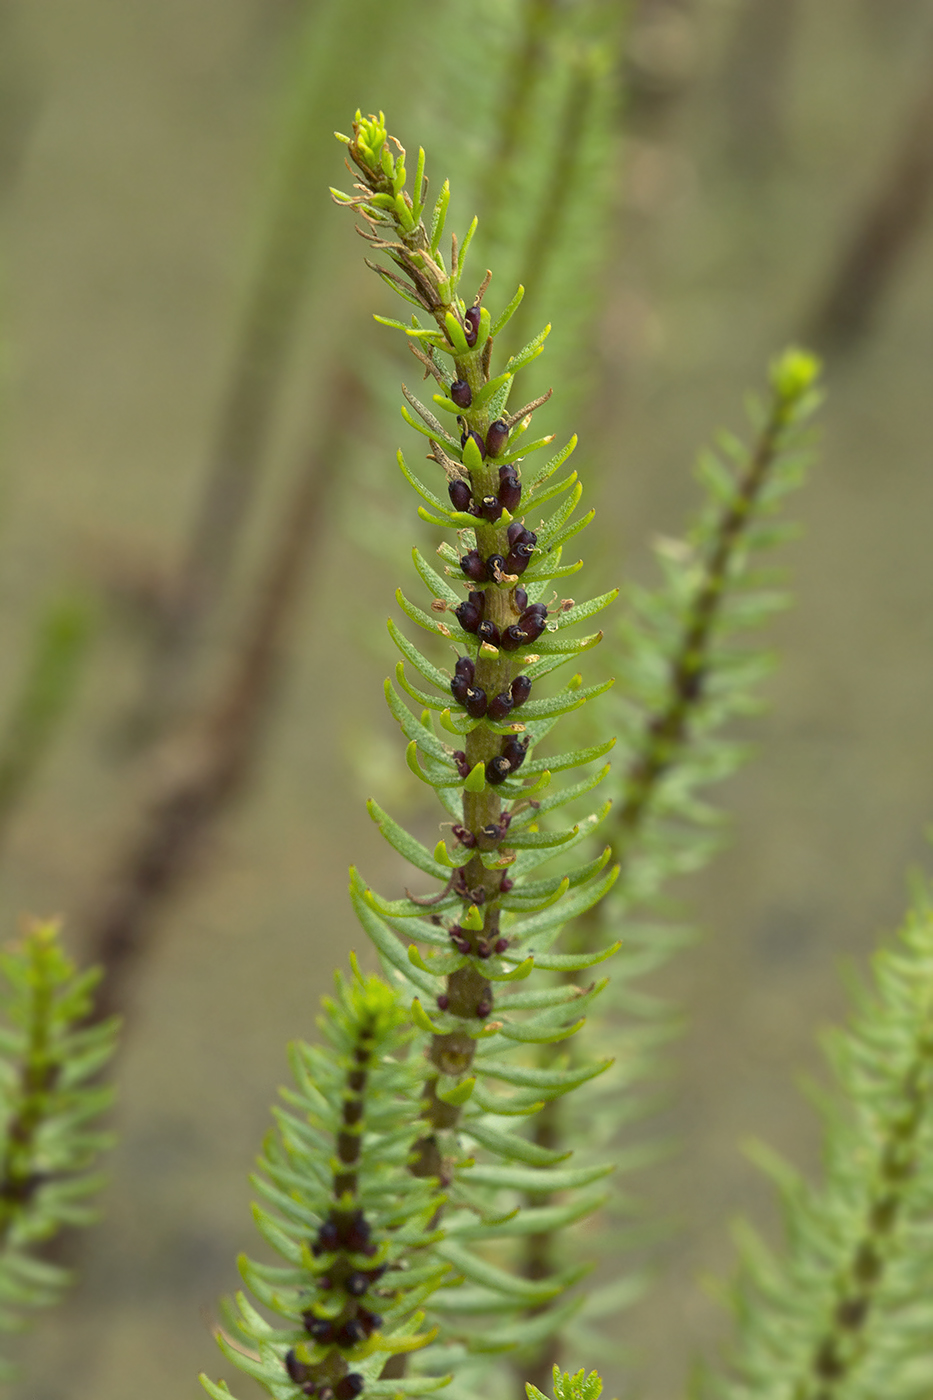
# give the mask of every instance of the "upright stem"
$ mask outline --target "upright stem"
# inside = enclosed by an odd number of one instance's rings
[[[841,253],[809,322],[806,339],[837,354],[852,349],[871,322],[898,269],[922,231],[933,197],[933,78],[928,61],[922,91],[898,137],[894,151],[887,154],[876,186],[858,215],[845,221],[852,232],[846,238]]]
[[[4,1245],[15,1222],[22,1213],[41,1180],[36,1170],[36,1136],[47,1115],[47,1098],[58,1076],[60,1065],[51,1053],[51,1024],[53,989],[41,966],[44,950],[35,935],[28,943],[32,970],[26,1042],[18,1085],[12,1097],[13,1113],[6,1127],[7,1145],[0,1168],[0,1248]]]
[[[125,1008],[131,971],[145,950],[146,937],[159,911],[180,885],[201,850],[206,831],[240,790],[255,754],[278,675],[284,643],[313,554],[312,544],[323,521],[332,474],[327,468],[340,442],[351,403],[358,413],[361,400],[355,378],[340,367],[333,380],[329,416],[296,481],[271,544],[265,575],[232,670],[195,733],[171,750],[172,761],[157,770],[154,791],[141,822],[116,860],[116,869],[100,907],[90,914],[86,937],[92,959],[104,966],[104,977],[94,1015],[96,1021]]]
[[[713,543],[685,615],[681,635],[669,665],[666,703],[646,719],[636,754],[622,783],[623,799],[610,839],[613,860],[621,865],[618,887],[625,898],[626,875],[642,829],[651,817],[654,799],[664,775],[676,764],[690,737],[690,723],[702,704],[704,684],[711,660],[711,645],[722,603],[726,595],[729,567],[764,486],[791,414],[787,403],[776,395],[767,421],[715,529]],[[528,1236],[523,1248],[521,1266],[523,1276],[533,1279],[550,1276],[558,1268],[555,1233]],[[533,1139],[541,1147],[555,1148],[567,1139],[561,1100],[552,1100],[534,1117]],[[561,1337],[556,1333],[541,1346],[533,1359],[522,1363],[519,1376],[543,1389],[560,1359]],[[573,946],[583,952],[598,947],[602,923],[593,909],[576,921]],[[542,1060],[553,1058],[553,1047],[544,1046]],[[527,1205],[546,1204],[540,1198],[527,1198]]]
[[[507,206],[513,166],[522,140],[529,130],[531,105],[547,61],[547,45],[554,25],[557,6],[556,0],[525,0],[519,44],[509,66],[509,82],[504,94],[498,122],[498,142],[489,162],[484,166],[482,207],[479,214],[487,237],[492,243],[499,234],[502,217]]]

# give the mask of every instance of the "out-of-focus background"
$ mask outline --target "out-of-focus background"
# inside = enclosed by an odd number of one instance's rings
[[[730,849],[676,894],[706,934],[659,982],[690,1009],[671,1121],[680,1150],[650,1183],[651,1209],[670,1224],[653,1295],[627,1319],[641,1394],[667,1397],[723,1323],[701,1280],[730,1268],[727,1220],[746,1208],[769,1224],[769,1199],[739,1144],[758,1135],[812,1166],[816,1128],[793,1077],[818,1065],[814,1031],[842,1010],[838,962],[859,957],[900,917],[908,869],[929,862],[922,829],[933,813],[933,471],[933,218],[933,7],[928,0],[633,0],[629,7],[576,3],[332,0],[0,0],[0,322],[4,346],[0,454],[0,723],[16,709],[41,628],[59,637],[60,719],[16,741],[36,757],[8,780],[0,834],[0,923],[11,936],[26,913],[63,915],[77,950],[110,951],[127,1022],[104,1220],[74,1252],[81,1279],[65,1307],[18,1344],[21,1400],[110,1400],[196,1393],[196,1370],[222,1371],[210,1333],[219,1295],[236,1287],[235,1253],[253,1245],[247,1179],[292,1036],[309,1035],[332,968],[363,942],[344,893],[351,860],[389,891],[400,871],[364,812],[367,794],[419,816],[379,683],[391,663],[382,627],[420,527],[392,460],[407,432],[397,415],[397,380],[413,374],[370,313],[398,314],[326,186],[344,180],[334,128],[348,129],[354,108],[380,109],[410,148],[424,141],[433,178],[459,180],[458,217],[484,206],[505,247],[510,217],[482,155],[532,20],[553,64],[572,64],[594,12],[610,52],[595,81],[608,129],[579,195],[610,211],[604,243],[577,207],[579,275],[542,274],[540,319],[554,320],[549,429],[581,432],[588,497],[600,510],[588,543],[595,592],[627,575],[651,579],[650,540],[682,528],[697,497],[689,472],[698,447],[721,426],[742,427],[742,397],[785,341],[809,336],[826,355],[829,389],[819,466],[793,508],[804,532],[785,552],[797,604],[772,627],[780,665],[768,688],[768,711],[745,728],[759,753],[721,793],[736,825]],[[550,77],[536,100],[557,103],[566,88]]]

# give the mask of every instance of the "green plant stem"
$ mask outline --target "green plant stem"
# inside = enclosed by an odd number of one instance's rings
[[[682,632],[669,664],[666,702],[656,713],[646,716],[640,741],[622,784],[623,799],[608,838],[613,850],[612,859],[620,865],[619,892],[624,908],[626,875],[642,832],[652,814],[652,805],[664,776],[675,766],[690,738],[690,722],[703,705],[704,685],[710,667],[712,643],[721,607],[727,594],[728,573],[780,448],[781,438],[792,412],[780,395],[775,394],[770,413],[739,479],[732,499],[723,509],[692,598],[685,609]],[[521,1254],[521,1275],[533,1279],[549,1276],[558,1267],[556,1234],[529,1235]],[[554,1149],[566,1141],[565,1112],[559,1100],[552,1100],[534,1117],[532,1135],[536,1145]],[[521,1377],[540,1387],[546,1386],[561,1354],[561,1336],[553,1335],[531,1361],[520,1365]],[[580,951],[596,949],[605,931],[595,910],[578,919],[573,930],[573,947]],[[540,1060],[544,1064],[554,1059],[554,1047],[542,1046]],[[526,1205],[548,1204],[548,1200],[527,1197]]]
[[[22,1062],[17,1090],[11,1105],[12,1110],[6,1128],[6,1147],[0,1167],[0,1249],[4,1246],[15,1223],[24,1211],[41,1180],[36,1164],[37,1136],[47,1115],[48,1096],[54,1087],[61,1066],[51,1051],[51,1024],[53,989],[50,980],[42,974],[43,950],[35,936],[29,941],[30,985],[26,1051]]]
[[[90,617],[87,609],[72,600],[59,600],[51,605],[40,623],[33,645],[33,653],[0,741],[0,844],[67,712],[79,679],[90,636]]]
[[[498,236],[513,180],[513,172],[523,141],[531,126],[531,111],[536,90],[547,65],[549,41],[554,28],[557,8],[556,0],[526,0],[522,16],[519,41],[508,68],[509,80],[504,93],[498,121],[496,147],[484,170],[482,186],[483,203],[480,207],[480,217],[488,242],[493,243]]]
[[[595,92],[595,76],[592,64],[586,55],[578,55],[575,59],[557,129],[557,137],[553,160],[548,169],[548,177],[540,191],[539,205],[531,225],[521,264],[529,291],[512,320],[508,345],[516,347],[522,345],[527,337],[529,325],[533,324],[542,287],[559,249],[567,215],[572,204],[580,177],[580,151],[586,134]]]
[[[614,854],[622,866],[621,885],[623,892],[625,872],[640,830],[651,811],[651,801],[660,783],[690,740],[690,720],[703,703],[703,693],[710,663],[711,645],[722,603],[726,596],[729,569],[779,450],[780,438],[791,417],[786,403],[777,398],[733,498],[721,516],[710,553],[684,619],[684,631],[670,664],[667,706],[646,721],[640,752],[628,770],[623,787],[625,796],[615,825]]]
[[[863,1167],[865,1178],[875,1183],[866,1203],[863,1232],[836,1278],[827,1324],[813,1352],[807,1377],[794,1386],[792,1393],[801,1400],[835,1400],[856,1367],[865,1349],[865,1336],[887,1264],[893,1251],[908,1189],[918,1169],[919,1137],[928,1115],[933,1087],[933,1018],[929,1014],[917,1029],[912,1060],[900,1083],[899,1102],[889,1104],[884,1134],[877,1140],[873,1168]]]

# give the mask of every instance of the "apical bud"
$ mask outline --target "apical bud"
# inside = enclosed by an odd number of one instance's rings
[[[514,707],[518,707],[524,703],[529,697],[532,689],[532,683],[530,679],[527,675],[519,675],[513,679],[510,689]]]
[[[507,443],[510,431],[507,424],[502,419],[497,419],[490,426],[487,431],[485,443],[487,454],[491,457],[495,457],[501,454]]]
[[[469,384],[466,380],[458,379],[451,384],[449,391],[449,395],[451,399],[458,407],[466,409],[470,407],[472,403],[472,392]]]

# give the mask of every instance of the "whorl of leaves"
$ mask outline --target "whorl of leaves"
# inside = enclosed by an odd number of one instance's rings
[[[415,1177],[408,1169],[419,1128],[415,1108],[424,1070],[419,1060],[406,1055],[411,1033],[395,993],[378,977],[362,978],[355,965],[350,983],[336,974],[336,997],[326,999],[319,1025],[326,1043],[320,1047],[297,1042],[290,1049],[295,1088],[282,1092],[287,1106],[276,1111],[276,1130],[268,1135],[253,1184],[264,1203],[253,1208],[258,1231],[285,1262],[280,1265],[261,1264],[241,1255],[239,1269],[254,1298],[281,1321],[271,1325],[241,1292],[217,1340],[225,1356],[279,1400],[314,1394],[321,1400],[352,1400],[363,1391],[372,1396],[396,1394],[398,1383],[379,1380],[387,1358],[425,1346],[434,1333],[422,1331],[422,1305],[450,1268],[428,1248],[438,1237],[432,1222],[443,1201],[436,1179]],[[405,1382],[409,1394],[436,1389],[444,1378]],[[228,1388],[200,1377],[211,1397],[230,1397]]]
[[[824,1122],[823,1182],[812,1186],[777,1155],[759,1146],[755,1155],[777,1185],[784,1214],[785,1250],[777,1255],[747,1226],[740,1231],[741,1273],[732,1295],[738,1333],[728,1377],[713,1389],[730,1400],[900,1400],[916,1400],[930,1393],[933,1377],[930,1344],[933,1311],[929,1283],[933,1266],[930,1220],[933,1197],[933,910],[928,891],[920,892],[895,945],[874,956],[872,987],[855,987],[852,1024],[828,1037],[827,1050],[838,1088],[818,1098]]]
[[[565,629],[588,620],[615,598],[614,592],[586,602],[554,601],[554,582],[578,571],[580,562],[562,563],[563,548],[593,517],[573,518],[582,493],[575,471],[555,479],[575,446],[574,438],[535,473],[524,460],[552,442],[550,434],[531,440],[532,416],[549,394],[513,410],[509,401],[515,375],[542,353],[547,327],[493,375],[493,343],[522,300],[522,287],[495,319],[484,304],[489,273],[470,303],[460,297],[465,255],[476,221],[462,242],[452,237],[449,261],[440,250],[450,190],[444,183],[426,227],[424,153],[420,151],[411,196],[406,189],[405,153],[378,118],[357,116],[351,137],[342,137],[359,178],[354,194],[334,196],[360,213],[369,245],[388,256],[395,269],[370,264],[417,312],[408,324],[376,318],[406,334],[421,368],[438,390],[428,406],[406,387],[403,418],[428,440],[437,486],[423,483],[399,453],[399,468],[421,499],[421,519],[456,534],[439,548],[440,569],[414,550],[415,568],[428,593],[430,611],[396,595],[409,622],[458,650],[457,668],[448,669],[420,651],[392,621],[389,630],[403,658],[386,699],[408,742],[408,764],[420,781],[434,788],[451,821],[451,838],[429,850],[372,801],[370,812],[388,842],[420,872],[438,882],[433,893],[386,900],[353,871],[350,896],[388,971],[411,997],[414,1023],[426,1036],[430,1073],[416,1171],[439,1175],[451,1199],[441,1251],[466,1282],[461,1290],[444,1290],[431,1304],[474,1349],[502,1350],[529,1338],[521,1310],[558,1295],[579,1269],[536,1281],[517,1277],[471,1247],[472,1242],[540,1230],[593,1209],[597,1197],[563,1199],[543,1214],[514,1210],[520,1193],[549,1194],[594,1183],[608,1168],[571,1169],[556,1165],[566,1155],[537,1147],[515,1130],[523,1118],[607,1067],[606,1060],[570,1066],[558,1056],[544,1070],[533,1063],[533,1046],[563,1040],[583,1025],[582,1013],[603,985],[548,987],[528,978],[538,971],[580,972],[603,960],[612,947],[574,954],[552,950],[566,922],[595,905],[616,879],[606,851],[562,875],[536,877],[539,865],[585,840],[605,815],[609,804],[560,831],[548,826],[546,815],[594,788],[608,770],[584,773],[562,789],[551,790],[552,774],[590,768],[612,748],[611,740],[541,759],[536,750],[559,719],[605,689],[574,677],[558,695],[538,695],[543,677],[601,640],[601,632],[571,641]],[[469,1319],[492,1315],[479,1330]],[[469,1166],[475,1150],[489,1159]],[[465,1142],[471,1158],[459,1169]]]
[[[0,954],[0,1014],[0,1250],[0,1328],[10,1331],[21,1325],[21,1312],[55,1303],[71,1277],[66,1270],[36,1257],[36,1248],[67,1226],[88,1224],[97,1214],[87,1199],[101,1186],[101,1177],[90,1169],[99,1153],[110,1144],[110,1136],[93,1125],[112,1100],[112,1089],[98,1083],[99,1074],[115,1049],[116,1021],[86,1027],[99,970],[78,973],[61,948],[55,923],[32,925],[21,942]]]
[[[620,1167],[638,1167],[656,1156],[655,1144],[633,1141],[630,1126],[647,1112],[646,1081],[659,1078],[659,1046],[669,1041],[676,1024],[671,1008],[639,987],[640,980],[664,963],[691,936],[688,929],[648,919],[652,902],[673,876],[703,864],[715,850],[721,835],[721,815],[700,794],[738,766],[745,750],[722,735],[727,723],[755,707],[754,686],[768,667],[768,657],[741,644],[747,628],[762,624],[785,599],[759,565],[762,550],[782,539],[788,527],[772,517],[800,480],[806,458],[805,428],[820,397],[814,385],[818,364],[803,352],[789,349],[772,366],[769,401],[749,404],[753,438],[748,445],[729,435],[720,437],[722,457],[709,451],[701,457],[698,473],[705,495],[698,517],[684,541],[665,540],[657,549],[665,581],[654,589],[628,587],[624,620],[616,632],[620,679],[612,698],[621,732],[621,758],[607,784],[615,788],[615,807],[605,827],[622,872],[609,898],[573,931],[574,947],[599,947],[610,931],[623,940],[610,987],[585,1035],[617,1048],[617,1064],[610,1076],[589,1082],[566,1106],[550,1105],[534,1126],[553,1145],[582,1142],[587,1160],[614,1160]],[[635,1274],[620,1272],[620,1261],[631,1252],[634,1202],[631,1197],[611,1202],[612,1219],[600,1218],[593,1243],[612,1265],[605,1283],[592,1290],[566,1332],[576,1354],[619,1358],[618,1335],[604,1321],[638,1298],[644,1284]],[[526,1252],[522,1270],[558,1265],[566,1247],[557,1235]],[[540,1376],[560,1352],[561,1341],[553,1331],[532,1366]]]

